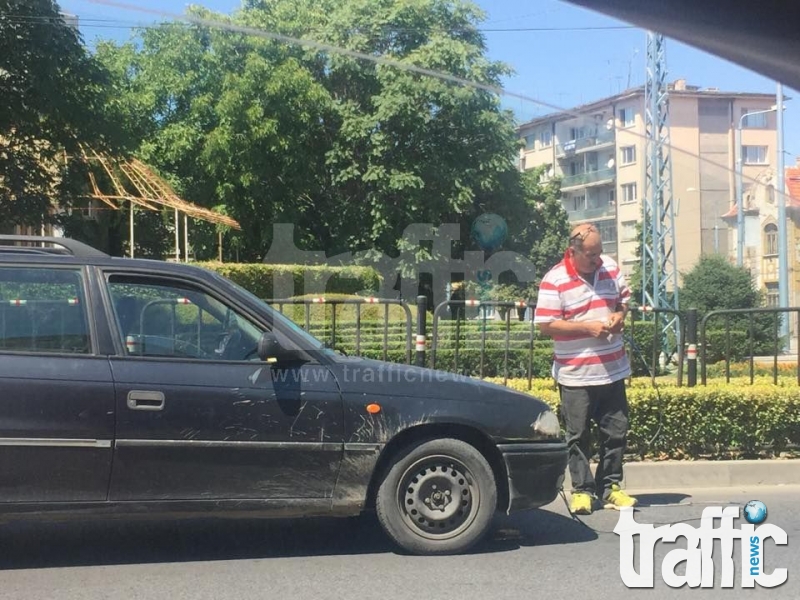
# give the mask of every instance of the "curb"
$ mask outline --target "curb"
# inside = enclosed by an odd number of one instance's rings
[[[789,485],[800,485],[800,460],[768,460],[715,461],[674,461],[630,463],[624,463],[623,487],[629,490],[642,489],[667,489]],[[567,470],[564,485],[564,491],[571,491],[571,479]],[[593,473],[596,465],[592,465]]]

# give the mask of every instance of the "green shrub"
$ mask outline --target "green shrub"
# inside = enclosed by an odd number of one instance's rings
[[[348,266],[344,267],[336,267],[321,265],[280,265],[256,263],[232,263],[204,262],[196,265],[216,272],[243,287],[260,298],[267,299],[274,298],[273,287],[274,277],[290,278],[293,282],[295,293],[312,294],[340,293],[345,294],[372,293],[380,288],[380,276],[376,270],[369,267]]]
[[[338,330],[341,324],[347,323],[354,328],[359,314],[362,327],[372,323],[378,324],[382,327],[388,312],[388,320],[391,325],[404,327],[410,315],[412,324],[416,323],[415,307],[409,307],[409,314],[402,306],[395,304],[374,304],[363,302],[359,304],[344,304],[339,301],[358,299],[363,300],[364,296],[341,293],[325,293],[324,295],[310,294],[291,298],[297,301],[303,300],[311,302],[305,303],[276,305],[274,307],[300,325],[305,326],[307,311],[309,324],[331,324],[334,308],[335,310]],[[325,302],[313,302],[313,299],[324,298]]]
[[[630,321],[626,321],[626,334],[633,333],[632,337],[634,344],[631,344],[627,336],[625,343],[629,355],[632,371],[634,377],[643,376],[649,376],[654,369],[656,375],[662,374],[657,359],[654,363],[653,356],[653,349],[655,326],[654,321],[636,321],[631,325]],[[658,324],[663,326],[663,320]]]
[[[777,366],[777,373],[780,381],[789,381],[791,385],[797,385],[797,376],[798,366],[796,362],[779,362]],[[774,376],[775,366],[771,360],[768,362],[754,361],[753,370],[755,378],[769,376],[771,383]],[[733,378],[746,378],[749,385],[750,369],[750,361],[743,362],[730,362],[730,376]],[[724,378],[726,375],[726,363],[722,361],[715,364],[708,365],[706,369],[707,378]]]
[[[730,384],[712,382],[708,385],[690,388],[671,385],[650,386],[648,381],[634,380],[628,388],[628,398],[630,406],[630,431],[627,451],[641,458],[659,458],[682,459],[775,456],[792,446],[800,446],[800,388],[796,384],[775,386],[761,378],[755,385],[750,385],[748,380],[732,380]],[[529,392],[527,379],[508,381],[508,387],[529,393],[542,399],[556,409],[559,403],[558,393],[551,380],[536,380]]]
[[[706,330],[706,354],[705,358],[707,365],[723,361],[727,358],[734,362],[743,360],[751,355],[750,340],[748,330],[732,330],[728,332],[724,330]],[[764,338],[764,332],[762,332],[761,339],[757,338],[754,331],[752,343],[752,356],[759,356],[775,354],[775,336]]]

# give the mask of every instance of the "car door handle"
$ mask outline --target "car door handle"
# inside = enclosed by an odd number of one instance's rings
[[[163,393],[158,391],[147,391],[131,390],[127,396],[127,408],[134,410],[158,411],[163,410],[165,402],[165,397]]]

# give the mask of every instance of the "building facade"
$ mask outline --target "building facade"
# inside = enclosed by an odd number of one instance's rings
[[[688,85],[681,79],[669,86],[669,130],[671,149],[673,204],[675,208],[675,255],[679,272],[689,271],[704,253],[719,253],[736,259],[736,218],[730,219],[730,210],[736,206],[736,168],[741,155],[744,198],[752,197],[766,173],[775,172],[777,142],[774,94],[730,93]],[[591,222],[596,224],[604,238],[604,251],[618,260],[624,274],[629,277],[637,261],[636,252],[638,246],[637,225],[640,221],[646,192],[646,174],[645,101],[644,88],[637,88],[575,109],[534,119],[518,128],[525,145],[520,154],[521,169],[543,168],[549,177],[561,177],[562,201],[571,223]],[[741,152],[737,152],[736,135],[739,126],[741,130]],[[746,240],[746,247],[758,245],[754,233]]]

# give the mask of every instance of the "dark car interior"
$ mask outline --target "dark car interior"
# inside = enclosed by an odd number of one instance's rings
[[[790,0],[766,0],[756,3],[743,0],[706,1],[686,0],[566,0],[572,3],[665,35],[743,66],[796,89],[800,89],[800,36],[797,31],[800,24],[800,3]]]

